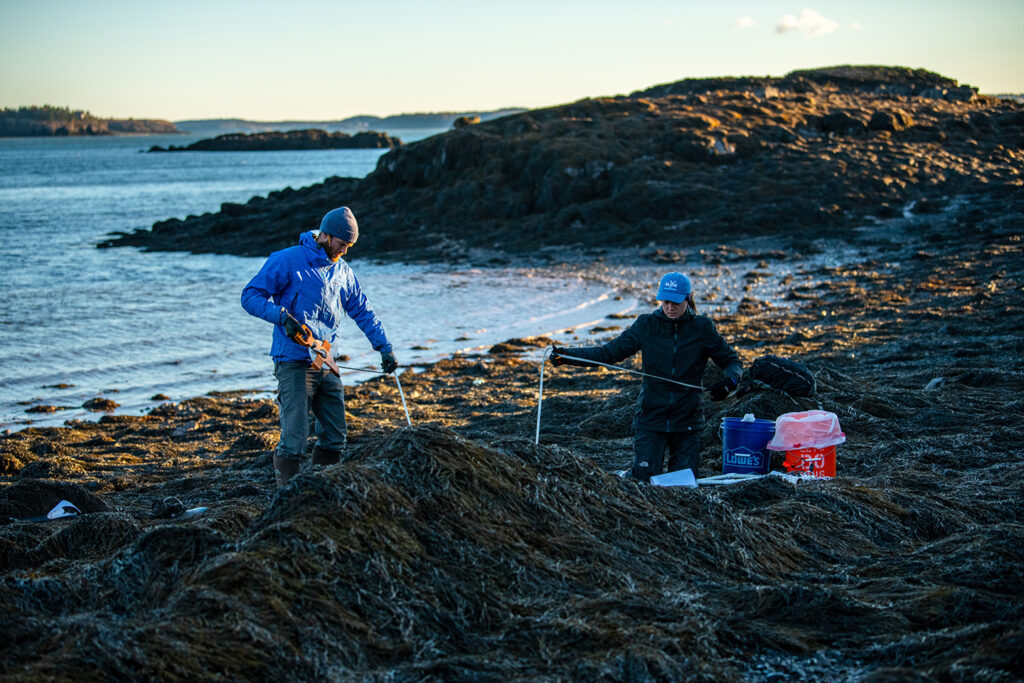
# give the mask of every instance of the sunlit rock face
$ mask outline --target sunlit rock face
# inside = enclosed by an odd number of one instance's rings
[[[971,88],[930,72],[890,67],[840,67],[796,72],[781,78],[730,78],[685,80],[618,97],[588,99],[469,125],[401,147],[382,156],[375,171],[364,179],[332,178],[308,188],[275,192],[214,214],[169,221],[111,242],[157,249],[207,251],[260,255],[293,243],[297,229],[316,226],[325,212],[345,202],[369,227],[354,256],[457,260],[476,248],[525,253],[551,245],[621,246],[649,244],[685,246],[728,234],[841,233],[862,222],[922,201],[946,205],[952,197],[1012,190],[1022,183],[1021,142],[1024,138],[1024,105],[1012,100],[980,96]]]

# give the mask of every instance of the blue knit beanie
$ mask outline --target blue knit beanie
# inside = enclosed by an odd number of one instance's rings
[[[342,206],[329,212],[323,218],[320,227],[320,232],[333,236],[350,243],[355,243],[358,238],[358,225],[352,211],[347,207]]]
[[[692,291],[691,283],[688,277],[683,274],[676,272],[672,272],[667,274],[661,279],[656,299],[660,301],[667,301],[677,303],[683,303]]]

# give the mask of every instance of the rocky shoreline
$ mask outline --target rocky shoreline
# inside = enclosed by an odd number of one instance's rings
[[[353,452],[341,465],[303,474],[275,492],[270,457],[277,438],[276,404],[239,395],[209,396],[160,406],[145,416],[116,416],[0,437],[0,515],[28,517],[65,498],[86,514],[50,523],[13,522],[0,527],[2,670],[17,679],[124,678],[371,678],[469,680],[771,680],[1013,679],[1022,670],[1024,547],[1019,438],[1024,370],[1024,195],[951,196],[943,209],[833,234],[781,237],[775,250],[753,254],[748,239],[725,239],[701,258],[711,281],[740,266],[748,284],[783,266],[798,269],[813,250],[864,254],[850,263],[814,267],[815,285],[783,285],[787,307],[752,298],[746,288],[698,291],[698,304],[714,296],[741,300],[736,313],[717,321],[746,364],[766,352],[797,358],[817,373],[819,392],[815,400],[793,400],[767,391],[708,405],[702,476],[721,471],[721,447],[715,435],[722,416],[770,416],[819,406],[838,415],[849,440],[839,448],[839,477],[793,484],[776,478],[695,490],[657,489],[611,475],[629,462],[629,424],[638,386],[634,378],[604,369],[547,368],[541,445],[534,445],[540,339],[510,340],[483,354],[456,356],[400,377],[414,424],[407,428],[394,381],[384,377],[345,389]],[[169,495],[209,511],[188,519],[153,519],[151,506]],[[663,249],[646,252],[647,262],[669,270],[694,254]],[[604,251],[606,259],[635,258],[635,252]],[[609,320],[608,333],[629,321]]]
[[[152,146],[148,152],[217,151],[273,151],[327,149],[394,149],[402,145],[401,139],[383,133],[372,131],[365,131],[351,135],[341,132],[329,133],[318,128],[278,132],[274,131],[249,134],[236,133],[221,135],[213,138],[200,140],[186,146]]]
[[[956,195],[997,199],[1021,192],[1024,103],[977,95],[974,89],[930,72],[884,67],[841,67],[794,73],[779,79],[705,79],[681,81],[623,97],[593,99],[502,117],[405,145],[382,156],[375,171],[361,179],[334,177],[307,188],[283,190],[222,207],[220,212],[158,222],[151,229],[113,236],[101,245],[256,256],[292,244],[301,230],[315,227],[325,212],[343,203],[352,207],[365,229],[353,257],[481,263],[498,253],[523,257],[543,247],[656,245],[668,249],[686,248],[724,236],[841,234],[868,221],[942,210]]]

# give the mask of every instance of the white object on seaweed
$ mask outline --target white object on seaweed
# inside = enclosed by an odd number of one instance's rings
[[[654,476],[649,479],[652,485],[665,487],[670,486],[674,486],[697,487],[697,481],[692,470],[685,469]]]
[[[61,500],[56,506],[47,513],[46,518],[52,520],[72,516],[76,516],[82,514],[80,510],[72,503],[66,500]]]

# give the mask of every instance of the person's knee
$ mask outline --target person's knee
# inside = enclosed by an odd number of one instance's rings
[[[305,414],[288,420],[282,412],[280,439],[277,446],[276,452],[286,457],[291,457],[295,459],[303,459],[307,448],[306,444],[309,432]]]
[[[631,472],[635,479],[647,481],[653,476],[661,473],[664,457],[665,441],[662,434],[654,432],[642,431],[637,431],[634,441],[634,460]]]
[[[690,469],[696,474],[700,462],[699,453],[686,456],[681,456],[674,458],[669,468],[669,471],[674,471]]]
[[[648,458],[636,458],[631,471],[633,478],[643,481],[649,481],[651,477],[659,473],[660,466],[656,469],[652,464]]]
[[[280,363],[274,368],[278,381],[278,392],[277,401],[279,406],[281,431],[277,452],[284,457],[304,459],[306,450],[306,441],[310,430],[309,421],[309,393],[307,389],[305,368],[298,364]]]
[[[328,375],[318,387],[311,404],[312,410],[316,417],[321,429],[325,429],[340,433],[343,442],[346,429],[345,422],[345,411],[344,388],[341,382],[332,375]]]
[[[701,441],[699,433],[688,433],[677,438],[671,445],[670,449],[672,453],[669,465],[669,471],[691,469],[696,473],[699,466],[701,453]]]

